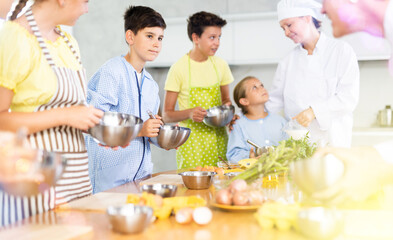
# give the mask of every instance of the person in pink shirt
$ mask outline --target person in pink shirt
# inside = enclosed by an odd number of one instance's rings
[[[313,193],[312,197],[323,200],[329,200],[332,202],[340,202],[346,199],[362,200],[371,194],[379,190],[381,186],[393,183],[393,140],[375,146],[344,148],[323,148],[317,151],[315,155],[316,157],[331,153],[344,162],[345,169],[344,176],[337,183],[330,187],[321,191]],[[332,20],[333,34],[337,38],[351,33],[363,31],[378,37],[385,38],[390,44],[393,50],[393,0],[324,0],[323,3],[322,13],[326,14]],[[393,51],[388,65],[391,74],[393,75]]]

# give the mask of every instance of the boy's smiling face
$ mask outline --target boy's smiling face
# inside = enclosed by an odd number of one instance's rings
[[[219,47],[220,43],[221,33],[221,28],[216,26],[209,26],[204,29],[204,30],[200,37],[195,34],[194,32],[193,37],[194,45],[195,43],[197,48],[203,55],[208,56],[214,56]]]
[[[164,30],[160,27],[146,27],[146,28],[139,30],[135,36],[130,29],[131,38],[129,42],[131,50],[138,58],[144,62],[151,61],[155,60],[159,54],[162,48],[162,42],[164,35]]]

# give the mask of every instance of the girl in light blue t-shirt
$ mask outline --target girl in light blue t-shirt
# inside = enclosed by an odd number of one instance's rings
[[[256,78],[249,76],[240,81],[236,86],[234,90],[234,99],[239,108],[241,108],[243,115],[239,120],[237,120],[229,136],[227,152],[227,157],[230,162],[236,163],[240,160],[253,156],[253,152],[250,145],[246,141],[250,140],[260,146],[277,146],[279,141],[284,140],[288,138],[286,134],[282,129],[287,121],[281,116],[271,113],[265,111],[265,103],[269,100],[269,95],[263,84]]]

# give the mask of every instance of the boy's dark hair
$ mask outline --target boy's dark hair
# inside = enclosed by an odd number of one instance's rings
[[[157,12],[153,9],[148,7],[142,6],[131,6],[125,11],[124,16],[124,27],[125,31],[130,30],[135,34],[137,34],[139,30],[143,29],[147,27],[160,27],[164,29],[166,28],[166,24],[160,13]]]
[[[226,20],[223,19],[219,17],[220,16],[208,12],[202,11],[194,14],[189,17],[187,21],[188,23],[187,29],[189,38],[192,42],[192,34],[195,33],[200,37],[204,31],[206,27],[212,26],[216,26],[221,28],[227,24]]]

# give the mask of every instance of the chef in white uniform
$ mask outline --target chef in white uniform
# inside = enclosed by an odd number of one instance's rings
[[[321,4],[312,0],[281,0],[278,4],[277,9],[279,23],[285,34],[289,38],[297,45],[278,65],[272,89],[270,91],[270,99],[266,106],[269,111],[276,113],[283,111],[287,119],[295,119],[302,125],[308,128],[311,142],[315,142],[320,146],[331,146],[350,147],[353,122],[353,112],[358,102],[359,94],[359,69],[356,56],[352,48],[346,43],[329,37],[319,31],[321,15]]]

